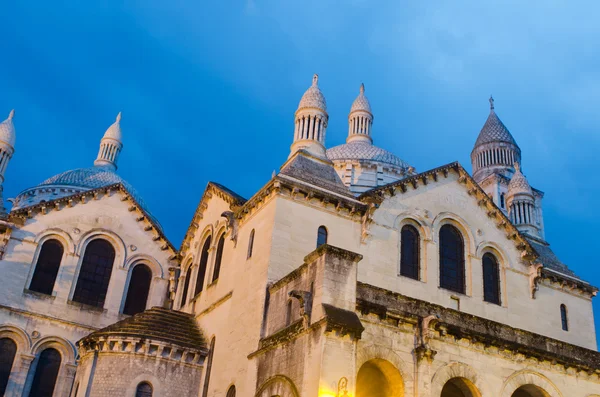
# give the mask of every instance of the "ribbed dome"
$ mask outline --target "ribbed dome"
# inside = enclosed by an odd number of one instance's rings
[[[508,196],[513,196],[517,194],[527,194],[532,196],[533,194],[531,187],[526,178],[522,173],[518,164],[519,163],[515,164],[516,171],[512,178],[511,178],[510,182],[508,186]]]
[[[318,86],[318,76],[316,73],[313,77],[313,82],[311,87],[309,87],[302,97],[298,106],[298,110],[305,108],[316,108],[321,110],[326,111],[326,101],[324,96]]]
[[[361,84],[359,94],[352,104],[350,112],[351,113],[355,111],[365,111],[371,113],[371,107],[368,99],[364,94],[365,89],[364,84]]]
[[[12,110],[9,115],[7,119],[0,123],[0,141],[6,142],[9,145],[14,147],[16,135],[15,129],[13,121],[14,114],[14,110]]]
[[[116,118],[116,120],[106,131],[103,138],[111,138],[120,141],[122,141],[122,134],[120,124],[121,116],[121,112],[119,112]]]
[[[475,147],[486,143],[499,142],[503,142],[512,144],[519,147],[511,134],[496,114],[494,110],[493,98],[490,98],[490,113],[475,143]]]
[[[94,166],[94,167],[74,169],[63,172],[45,180],[36,186],[25,190],[18,195],[13,204],[12,210],[16,210],[22,208],[27,207],[41,203],[41,202],[68,196],[74,194],[119,183],[122,184],[133,198],[152,219],[154,223],[160,226],[159,222],[152,216],[144,201],[134,188],[126,181],[108,167],[102,167]],[[44,188],[50,189],[51,193],[41,193]]]
[[[331,161],[340,160],[363,160],[379,162],[392,165],[403,168],[408,168],[409,166],[406,162],[390,152],[381,148],[375,146],[368,142],[362,141],[355,141],[336,146],[327,150],[327,156]]]

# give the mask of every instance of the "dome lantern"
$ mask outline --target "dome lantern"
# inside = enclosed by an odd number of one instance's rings
[[[536,205],[534,197],[533,191],[526,177],[522,173],[518,162],[514,164],[515,172],[508,185],[507,200],[508,213],[510,221],[521,230],[534,235],[538,235],[538,218]]]
[[[495,109],[494,99],[491,95],[489,99],[490,107],[490,113],[484,125],[479,134],[471,154],[472,167],[474,179],[479,183],[488,176],[494,173],[504,174],[505,176],[510,177],[514,171],[513,164],[521,161],[521,151],[512,135],[496,114]]]
[[[100,167],[106,167],[113,171],[117,170],[117,163],[118,157],[123,146],[122,141],[122,136],[120,124],[121,116],[121,112],[119,112],[114,123],[107,129],[101,141],[97,158],[94,163],[95,166]]]
[[[325,134],[328,121],[328,117],[325,98],[318,86],[318,75],[315,73],[311,87],[309,87],[302,97],[295,115],[295,124],[294,141],[291,147],[290,157],[299,150],[303,149],[318,157],[326,158],[325,149]]]
[[[0,123],[0,184],[4,183],[4,176],[6,168],[14,152],[14,149],[16,134],[13,120],[15,113],[13,109],[9,114],[7,119]]]
[[[348,115],[349,127],[349,133],[346,141],[347,143],[355,141],[365,141],[371,143],[373,142],[371,135],[373,119],[370,103],[364,93],[365,89],[364,84],[361,84],[359,94],[352,104],[349,116]]]

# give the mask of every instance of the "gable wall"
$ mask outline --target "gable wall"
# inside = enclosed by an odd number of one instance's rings
[[[596,350],[595,334],[591,301],[571,294],[541,286],[536,299],[531,298],[529,286],[528,266],[520,260],[520,253],[515,246],[477,204],[475,197],[469,196],[466,188],[457,182],[457,174],[451,172],[447,179],[440,175],[438,183],[432,182],[415,190],[410,185],[406,193],[387,198],[374,213],[374,221],[370,228],[371,237],[357,251],[365,256],[359,267],[359,281],[367,283],[447,307],[455,307],[452,295],[460,299],[460,310],[489,319]],[[466,296],[439,287],[439,262],[438,239],[439,229],[444,222],[451,222],[462,231],[466,244]],[[419,225],[421,236],[426,236],[421,245],[421,281],[416,281],[399,275],[399,229],[409,219]],[[481,259],[486,250],[492,251],[501,262],[501,306],[484,302]],[[562,302],[569,308],[569,319],[573,326],[569,332],[562,331],[559,307]]]

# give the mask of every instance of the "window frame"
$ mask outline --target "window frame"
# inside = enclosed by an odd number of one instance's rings
[[[483,301],[501,306],[502,304],[501,272],[501,266],[497,256],[490,252],[485,252],[482,257],[482,273],[483,295]],[[496,279],[489,281],[487,276],[490,276],[489,271],[492,270],[491,277],[492,276]],[[491,260],[487,263],[493,268],[489,269],[486,265],[486,259]],[[489,287],[495,288],[495,290],[489,291]],[[490,297],[489,295],[495,295]]]
[[[400,229],[400,239],[399,268],[398,275],[409,278],[417,281],[421,281],[421,234],[416,226],[411,223],[404,223]],[[416,263],[409,264],[404,262],[407,246],[405,247],[406,242],[405,231],[411,233],[415,239],[413,242],[413,253],[411,262],[413,263],[416,255]],[[413,267],[413,274],[409,274],[408,268]]]
[[[561,327],[563,331],[568,332],[569,332],[569,327],[568,310],[565,304],[561,304],[560,306],[561,320]]]
[[[438,242],[439,276],[439,287],[460,294],[466,295],[467,275],[466,262],[465,258],[466,252],[466,243],[465,238],[461,230],[452,224],[446,223],[439,228],[438,234],[439,238]],[[458,245],[455,253],[456,258],[449,258],[451,252],[442,250],[449,249],[448,243],[444,244],[442,234],[446,230],[451,230],[456,237],[458,237]],[[452,259],[456,260],[456,277],[457,285],[451,285],[451,278],[448,274],[452,269],[447,261]]]
[[[35,263],[33,266],[33,271],[30,281],[29,279],[28,290],[51,296],[53,296],[54,288],[63,261],[65,256],[65,245],[61,240],[53,236],[50,237],[41,242],[35,259]],[[40,262],[40,261],[44,255],[44,249],[48,243],[54,244],[55,243],[60,247],[61,251],[60,258],[57,263],[54,275],[50,275],[49,278],[52,278],[52,286],[50,290],[42,291],[40,289],[36,289],[34,283],[36,283],[37,277],[41,272],[45,272],[48,277],[48,266]],[[42,285],[46,285],[43,279],[42,281]]]
[[[320,225],[317,231],[317,235],[316,248],[318,248],[323,245],[328,244],[328,230],[326,226],[322,225]]]

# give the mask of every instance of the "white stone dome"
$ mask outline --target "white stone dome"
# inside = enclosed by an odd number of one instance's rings
[[[9,115],[7,119],[0,123],[0,140],[8,144],[14,148],[15,143],[16,135],[15,129],[13,121],[14,114],[14,110],[12,110]]]
[[[515,164],[516,171],[509,183],[508,188],[508,196],[513,196],[519,194],[525,194],[533,196],[532,189],[526,178],[522,173],[518,164],[519,163]]]
[[[23,191],[18,195],[13,204],[12,210],[15,210],[35,205],[43,202],[57,199],[79,193],[120,183],[124,186],[132,197],[152,219],[158,225],[158,221],[152,216],[142,198],[130,184],[108,167],[104,167],[94,166],[92,167],[69,170],[53,176],[45,180],[36,186]]]
[[[368,99],[365,95],[364,93],[365,89],[364,84],[361,84],[360,89],[359,95],[357,97],[354,101],[351,107],[350,113],[352,113],[356,111],[365,111],[369,113],[372,113],[370,104]]]
[[[109,138],[114,139],[118,141],[122,141],[122,134],[120,124],[121,116],[121,112],[119,112],[116,118],[116,120],[106,131],[103,138]]]
[[[351,142],[336,146],[327,150],[327,157],[332,161],[344,161],[348,160],[369,161],[392,165],[404,169],[408,169],[410,165],[392,153],[386,150],[373,145],[369,142],[363,141],[351,141]]]
[[[318,76],[316,73],[313,77],[313,83],[304,94],[301,99],[298,107],[298,111],[304,108],[315,108],[326,112],[326,101],[324,96],[318,86]]]

